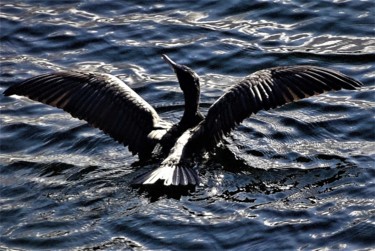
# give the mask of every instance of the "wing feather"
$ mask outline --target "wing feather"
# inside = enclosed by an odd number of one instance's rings
[[[210,149],[222,140],[224,136],[232,130],[235,126],[246,118],[256,113],[260,110],[265,110],[278,107],[285,104],[332,90],[349,89],[354,89],[361,86],[361,83],[339,72],[333,70],[312,66],[290,66],[288,67],[279,67],[271,68],[255,72],[244,79],[230,89],[215,102],[210,108],[204,121],[195,127],[186,147],[186,152],[193,152],[203,148]]]
[[[89,124],[102,130],[116,140],[126,146],[129,145],[129,149],[133,154],[140,153],[146,149],[150,150],[149,146],[145,146],[148,142],[148,136],[152,130],[156,128],[160,129],[160,122],[162,121],[155,110],[137,94],[118,78],[108,74],[77,72],[57,72],[59,73],[46,74],[34,77],[12,86],[5,91],[3,95],[22,95],[34,100],[62,109],[69,113],[74,117],[87,121]]]

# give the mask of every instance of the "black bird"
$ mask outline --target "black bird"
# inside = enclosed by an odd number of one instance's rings
[[[110,74],[81,72],[77,71],[52,73],[34,77],[12,86],[5,90],[4,96],[22,95],[34,100],[63,109],[74,117],[85,120],[91,125],[100,129],[119,142],[127,146],[133,154],[137,154],[141,160],[149,159],[155,153],[168,154],[159,167],[135,179],[133,184],[153,184],[159,180],[164,180],[164,185],[197,185],[199,181],[198,174],[191,167],[191,158],[196,154],[206,150],[212,150],[232,129],[246,118],[260,110],[268,110],[301,99],[333,90],[348,89],[352,90],[362,85],[360,82],[334,70],[313,66],[287,66],[270,68],[258,71],[248,76],[232,87],[215,102],[209,109],[205,118],[199,111],[200,85],[198,75],[188,67],[174,62],[167,56],[163,55],[164,60],[173,68],[184,95],[185,103],[184,113],[179,123],[173,125],[160,118],[155,109],[118,78]]]

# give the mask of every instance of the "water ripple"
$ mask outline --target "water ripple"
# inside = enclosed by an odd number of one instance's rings
[[[163,118],[177,122],[183,111],[182,95],[173,73],[159,56],[164,53],[197,71],[201,79],[201,110],[206,113],[210,105],[235,83],[256,70],[278,65],[311,64],[336,69],[363,82],[365,86],[357,91],[343,91],[325,94],[270,111],[262,111],[246,120],[229,136],[217,152],[204,156],[197,166],[203,182],[194,190],[168,197],[161,191],[150,191],[131,188],[130,181],[136,176],[157,166],[159,162],[141,163],[125,148],[106,135],[61,111],[20,97],[0,97],[0,235],[0,248],[7,249],[115,250],[122,249],[149,250],[162,249],[303,250],[334,249],[343,250],[370,249],[374,247],[374,176],[375,150],[374,109],[375,43],[373,26],[374,6],[371,1],[319,1],[302,3],[294,0],[254,1],[202,1],[194,3],[179,1],[152,2],[138,1],[117,2],[113,1],[5,1],[0,2],[1,41],[0,45],[1,91],[19,81],[41,73],[71,69],[105,72],[117,75],[156,108]]]

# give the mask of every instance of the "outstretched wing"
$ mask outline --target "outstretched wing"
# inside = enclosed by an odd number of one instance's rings
[[[26,96],[32,99],[64,110],[69,113],[74,117],[87,121],[89,124],[102,130],[117,141],[129,147],[129,150],[134,154],[142,154],[146,151],[151,151],[147,145],[149,138],[147,137],[151,131],[157,130],[161,120],[156,111],[136,93],[122,81],[113,75],[97,73],[69,72],[60,72],[58,73],[46,74],[34,77],[8,88],[3,94],[7,96],[15,94]]]
[[[355,89],[363,84],[343,74],[333,70],[312,66],[290,66],[288,67],[276,67],[258,71],[250,75],[234,86],[217,100],[210,108],[205,120],[193,130],[195,130],[188,143],[188,149],[195,151],[200,148],[210,149],[222,140],[223,136],[229,133],[234,127],[252,114],[256,113],[260,110],[267,110],[273,108],[304,98],[323,93],[327,91],[345,89]]]

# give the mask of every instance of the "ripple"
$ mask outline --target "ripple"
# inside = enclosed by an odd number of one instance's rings
[[[182,1],[170,1],[150,3],[135,1],[124,3],[112,1],[8,1],[1,1],[0,90],[26,78],[46,72],[73,69],[96,71],[116,74],[156,108],[163,118],[177,122],[183,111],[182,95],[173,73],[159,56],[164,53],[197,71],[201,78],[201,108],[204,113],[229,87],[256,70],[278,65],[312,64],[336,69],[363,82],[365,86],[357,91],[344,91],[327,93],[270,111],[263,111],[247,119],[228,137],[222,147],[199,162],[198,167],[202,181],[199,187],[174,196],[158,193],[154,197],[146,191],[132,188],[129,184],[134,177],[157,166],[157,162],[142,164],[125,148],[97,130],[61,111],[21,98],[0,96],[0,216],[2,224],[0,246],[6,249],[88,249],[177,249],[289,250],[306,249],[368,249],[373,247],[374,185],[374,75],[374,37],[372,28],[374,9],[370,1],[319,1],[302,3],[298,1],[202,1],[192,4]]]

